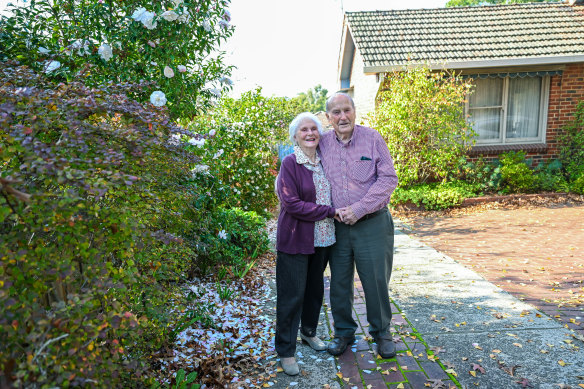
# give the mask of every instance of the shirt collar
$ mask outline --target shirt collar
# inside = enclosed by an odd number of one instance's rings
[[[351,136],[347,142],[344,142],[338,138],[338,137],[335,131],[335,137],[338,143],[342,144],[343,145],[348,145],[353,142],[354,139],[356,135],[358,125],[355,125],[352,133]]]
[[[294,145],[294,153],[296,157],[296,160],[298,164],[305,164],[307,163],[313,165],[318,165],[320,162],[320,158],[318,152],[316,154],[315,161],[313,164],[303,151],[298,145]]]

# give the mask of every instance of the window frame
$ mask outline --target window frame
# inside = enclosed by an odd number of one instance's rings
[[[502,100],[500,108],[500,115],[499,138],[493,139],[480,139],[478,136],[475,138],[477,146],[521,145],[522,144],[545,143],[546,139],[548,110],[549,104],[549,97],[551,78],[548,74],[544,76],[537,76],[542,78],[540,93],[540,98],[538,136],[527,138],[506,138],[507,126],[507,120],[509,85],[510,76],[503,77],[502,94]],[[468,95],[465,101],[465,116],[467,119],[467,123],[471,124],[470,117],[470,100]],[[499,106],[493,106],[491,107],[480,107],[480,109],[499,108]]]

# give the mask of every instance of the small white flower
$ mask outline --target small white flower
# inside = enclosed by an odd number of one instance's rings
[[[221,149],[219,150],[214,154],[213,159],[216,159],[220,157],[224,152],[224,151],[225,150]]]
[[[213,129],[209,131],[209,135],[211,136],[215,136],[216,132],[216,131],[217,130]]]
[[[227,22],[231,21],[231,15],[229,11],[225,9],[223,15],[223,19],[227,21]]]
[[[188,23],[190,20],[190,14],[188,10],[186,10],[177,18],[178,22],[184,23]]]
[[[155,91],[151,94],[150,99],[150,101],[153,105],[158,107],[163,106],[166,104],[167,100],[164,93],[161,91]]]
[[[220,20],[219,23],[220,27],[224,29],[228,29],[230,25],[226,20]]]
[[[61,65],[61,63],[59,61],[53,60],[51,61],[50,61],[45,65],[45,69],[44,72],[46,73],[50,73],[54,71],[60,67]]]
[[[205,143],[205,139],[201,138],[202,139],[190,138],[188,141],[190,144],[195,146],[199,148],[203,147]]]
[[[157,47],[156,46],[156,43],[152,41],[151,42],[150,40],[146,43],[153,48]]]
[[[39,47],[38,50],[41,54],[46,54],[50,53],[50,49],[49,51],[48,49],[43,47]]]
[[[164,71],[164,73],[165,77],[170,78],[174,77],[175,74],[174,73],[173,69],[168,66],[165,66]]]
[[[77,54],[80,55],[87,55],[91,53],[89,46],[89,42],[85,40],[77,39],[68,47],[72,49],[73,50],[77,50]]]
[[[178,65],[177,68],[177,70],[181,73],[186,72],[187,69],[186,66],[182,65]]]
[[[151,61],[150,64],[154,66],[158,66],[157,62]]]
[[[103,60],[108,61],[113,57],[113,54],[111,46],[105,43],[102,43],[98,49],[98,53],[102,58]]]
[[[203,25],[203,29],[204,27],[205,31],[210,32],[212,28],[211,24],[210,24],[209,20],[205,19],[207,20],[204,20]]]
[[[214,97],[219,98],[221,96],[221,92],[220,90],[216,88],[211,88],[213,89],[209,89],[209,91]]]
[[[210,166],[201,164],[202,165],[196,165],[192,170],[192,172],[196,174],[201,173],[207,172],[209,169],[209,167]]]
[[[233,81],[228,77],[225,76],[221,77],[219,81],[223,84],[225,85],[229,85],[229,86],[233,85]]]
[[[225,240],[227,239],[227,234],[225,230],[221,230],[220,232],[219,230],[218,237]]]
[[[174,21],[178,19],[179,17],[179,15],[175,12],[171,10],[167,11],[166,11],[160,15],[163,18],[167,21]]]

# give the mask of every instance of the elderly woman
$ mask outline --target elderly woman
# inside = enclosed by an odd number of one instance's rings
[[[301,339],[314,349],[319,351],[327,349],[324,342],[315,335],[324,292],[323,272],[328,260],[330,246],[335,243],[335,235],[333,218],[339,214],[331,205],[330,187],[325,175],[317,153],[317,149],[322,131],[322,126],[316,115],[306,112],[298,115],[291,123],[289,129],[290,138],[294,144],[294,153],[285,157],[282,162],[276,184],[277,192],[280,202],[280,211],[277,228],[277,261],[276,268],[277,300],[275,348],[280,358],[281,366],[286,374],[295,375],[299,373],[299,368],[294,356],[299,325],[301,322],[300,335]]]

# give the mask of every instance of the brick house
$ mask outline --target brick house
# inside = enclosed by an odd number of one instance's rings
[[[475,90],[469,97],[465,110],[479,138],[470,155],[492,157],[509,150],[523,150],[536,160],[548,160],[556,157],[558,151],[557,136],[566,122],[571,120],[577,103],[584,98],[584,6],[578,1],[574,3],[535,3],[431,9],[347,12],[344,19],[338,69],[339,90],[349,93],[354,98],[359,121],[363,121],[365,115],[375,109],[376,97],[391,73],[412,65],[423,64],[437,70],[446,68],[473,79]]]

